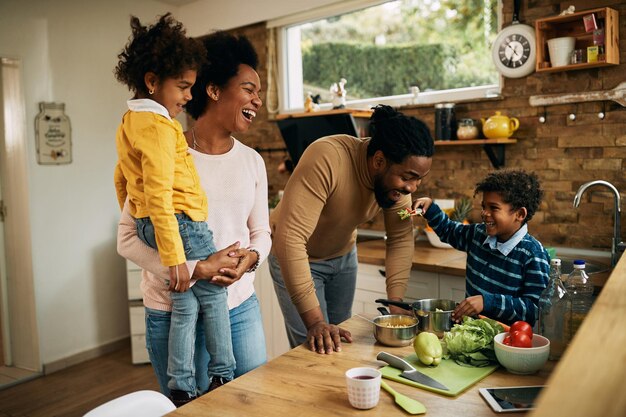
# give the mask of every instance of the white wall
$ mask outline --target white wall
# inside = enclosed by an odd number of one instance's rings
[[[156,16],[171,11],[185,24],[190,35],[206,34],[216,29],[227,29],[286,15],[334,2],[327,0],[275,0],[271,1],[201,0],[178,8],[153,0],[117,0],[95,1],[65,0],[1,0],[0,5],[0,56],[21,59],[28,134],[28,161],[34,283],[41,357],[41,363],[47,364],[128,336],[129,332],[124,262],[116,253],[115,234],[119,213],[112,180],[116,156],[114,136],[130,93],[112,76],[118,54],[130,35],[129,16],[135,14],[144,22],[153,22]],[[35,152],[34,121],[41,101],[63,102],[72,125],[73,161],[70,165],[52,166],[37,165]]]
[[[26,1],[2,0],[0,4],[0,56],[19,58],[21,62],[28,134],[28,159],[35,296],[42,364],[46,364],[127,336],[129,332],[124,261],[117,255],[115,241],[116,225],[119,214],[112,180],[113,168],[116,160],[115,131],[125,107],[129,92],[113,78],[113,69],[117,62],[117,55],[130,35],[129,15],[134,14],[149,22],[169,10],[169,6],[150,0],[123,1],[33,0]],[[44,166],[36,164],[34,122],[40,101],[64,102],[72,125],[73,161],[70,165]]]

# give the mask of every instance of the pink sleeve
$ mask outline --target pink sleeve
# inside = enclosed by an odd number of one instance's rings
[[[117,250],[120,255],[129,260],[158,277],[165,280],[169,279],[169,272],[168,268],[162,265],[157,251],[151,248],[142,242],[137,235],[135,221],[129,212],[128,205],[128,201],[126,201],[118,224],[117,243]],[[191,276],[198,261],[186,261]]]

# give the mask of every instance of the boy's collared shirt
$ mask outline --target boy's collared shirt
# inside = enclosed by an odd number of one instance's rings
[[[511,238],[504,242],[498,242],[496,236],[489,236],[484,240],[483,245],[487,245],[493,250],[497,250],[504,255],[507,256],[524,237],[528,233],[528,229],[527,224],[525,224],[516,232],[515,232]]]

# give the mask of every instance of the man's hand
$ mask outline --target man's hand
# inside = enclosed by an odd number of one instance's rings
[[[326,323],[320,307],[318,307],[301,314],[304,323],[307,328],[307,343],[310,350],[322,354],[330,354],[341,351],[341,339],[343,338],[346,342],[351,343],[352,339],[350,332],[337,326]]]
[[[189,271],[187,267],[186,262],[178,265],[169,267],[169,273],[170,279],[169,290],[176,292],[186,292],[189,288],[190,278]]]
[[[457,322],[461,321],[463,316],[475,316],[482,312],[484,308],[483,299],[482,295],[478,295],[474,296],[471,296],[462,301],[455,309],[452,314],[452,318]]]

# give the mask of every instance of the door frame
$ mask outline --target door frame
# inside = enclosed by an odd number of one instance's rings
[[[25,103],[23,90],[21,62],[18,58],[0,57],[0,180],[7,213],[4,225],[4,232],[7,277],[0,277],[6,281],[6,296],[0,297],[0,303],[6,300],[0,312],[7,312],[8,317],[2,321],[8,324],[8,329],[3,329],[5,365],[41,372],[41,364],[35,300],[29,203],[27,130]]]

